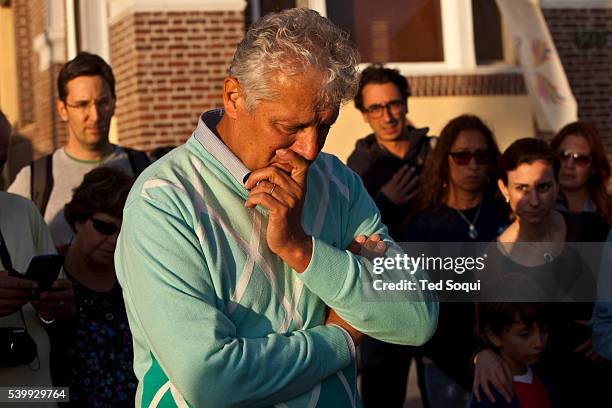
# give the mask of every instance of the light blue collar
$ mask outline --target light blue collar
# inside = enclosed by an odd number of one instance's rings
[[[193,134],[196,139],[215,159],[221,163],[240,184],[244,184],[250,172],[242,162],[236,156],[211,129],[215,129],[222,117],[224,112],[222,108],[206,111],[201,115],[196,129]]]

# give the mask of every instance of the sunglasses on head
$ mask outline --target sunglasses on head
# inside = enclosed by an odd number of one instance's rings
[[[489,164],[490,160],[490,156],[488,151],[482,150],[478,150],[474,152],[467,151],[453,152],[448,153],[453,159],[456,164],[461,166],[468,165],[473,158],[475,159],[476,163],[480,165],[484,165]]]
[[[115,225],[115,224],[103,221],[92,217],[91,219],[93,228],[98,232],[103,235],[110,236],[114,234],[121,229]]]
[[[581,165],[585,165],[591,162],[592,159],[590,155],[584,155],[576,153],[571,151],[565,150],[560,150],[558,153],[559,157],[561,161],[568,161],[570,158],[573,159],[576,164]]]

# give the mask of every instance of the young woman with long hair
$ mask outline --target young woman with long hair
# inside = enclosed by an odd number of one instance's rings
[[[508,218],[503,201],[496,194],[495,182],[498,176],[498,165],[500,154],[492,132],[480,118],[472,115],[462,115],[451,120],[443,129],[432,152],[428,156],[422,176],[419,209],[406,227],[404,240],[414,242],[488,242],[495,238],[508,223]],[[472,382],[472,372],[469,364],[470,356],[476,346],[472,331],[474,317],[472,304],[467,302],[459,303],[441,302],[438,327],[432,339],[423,348],[423,353],[432,360],[434,364],[425,364],[425,376],[428,402],[431,408],[444,407],[464,408]]]

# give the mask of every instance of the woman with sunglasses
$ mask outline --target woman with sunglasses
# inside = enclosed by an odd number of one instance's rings
[[[427,158],[421,180],[421,192],[416,214],[405,230],[405,241],[438,242],[486,242],[496,237],[508,221],[506,211],[501,200],[497,197],[494,181],[497,177],[497,165],[500,154],[492,132],[478,117],[470,115],[462,115],[451,120],[443,129],[436,142],[435,148]]]
[[[599,365],[602,360],[593,350],[587,325],[593,309],[592,300],[595,294],[594,277],[587,264],[570,242],[602,242],[608,234],[609,226],[601,217],[588,213],[572,214],[555,210],[559,184],[559,159],[543,140],[526,138],[515,141],[500,158],[501,175],[497,185],[514,214],[514,221],[498,238],[487,251],[487,266],[483,273],[483,299],[508,301],[553,302],[555,319],[552,325],[549,344],[536,367],[556,385],[557,395],[551,395],[562,406],[594,406],[593,401],[601,402],[603,384],[612,380],[610,369]],[[474,356],[475,368],[473,390],[476,401],[504,399],[510,403],[512,394],[512,376],[509,367],[493,350],[483,349]],[[487,401],[473,406],[489,406]]]
[[[606,219],[608,223],[612,223],[612,204],[607,191],[607,185],[610,174],[610,166],[606,154],[606,150],[600,133],[594,126],[581,122],[573,122],[562,128],[551,141],[550,146],[559,156],[561,163],[559,182],[561,191],[560,200],[561,198],[560,209],[573,212],[579,212],[584,211],[597,213]]]
[[[116,167],[98,167],[85,175],[82,183],[75,190],[71,201],[65,206],[64,216],[75,233],[75,237],[67,252],[64,263],[64,270],[74,287],[74,297],[79,316],[70,320],[59,320],[47,326],[51,344],[51,373],[55,386],[69,386],[71,404],[93,407],[129,407],[134,405],[134,397],[137,383],[132,367],[133,361],[132,340],[121,290],[115,274],[114,261],[114,251],[122,220],[122,211],[133,182],[133,178]]]
[[[418,242],[488,242],[498,235],[508,222],[508,214],[501,200],[497,197],[494,182],[497,178],[497,165],[500,154],[492,132],[479,117],[468,115],[462,115],[451,120],[444,128],[439,136],[434,149],[427,158],[421,180],[419,212],[405,228],[405,241]],[[474,320],[473,305],[469,303],[445,303],[440,303],[438,327],[433,337],[424,348],[424,354],[432,360],[434,364],[425,364],[426,387],[430,407],[465,407],[473,380],[469,362],[476,344],[472,330]]]

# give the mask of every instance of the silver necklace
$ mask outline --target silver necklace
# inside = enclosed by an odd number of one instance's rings
[[[478,208],[473,220],[471,221],[467,218],[461,210],[457,209],[456,210],[463,220],[468,224],[469,228],[468,234],[471,239],[475,239],[478,237],[479,233],[475,226],[475,222],[476,223],[479,216],[482,205],[482,200],[481,200],[478,206]]]
[[[536,242],[528,241],[522,241],[525,242],[530,246],[537,249],[538,251],[542,253],[543,257],[545,263],[552,263],[554,259],[552,252],[552,248],[550,251],[545,250],[547,249],[542,250],[540,246],[541,245],[536,245]],[[550,243],[554,248],[553,235],[550,229],[546,231],[547,233],[547,237],[548,241],[543,241],[541,242],[545,244],[546,242]]]

